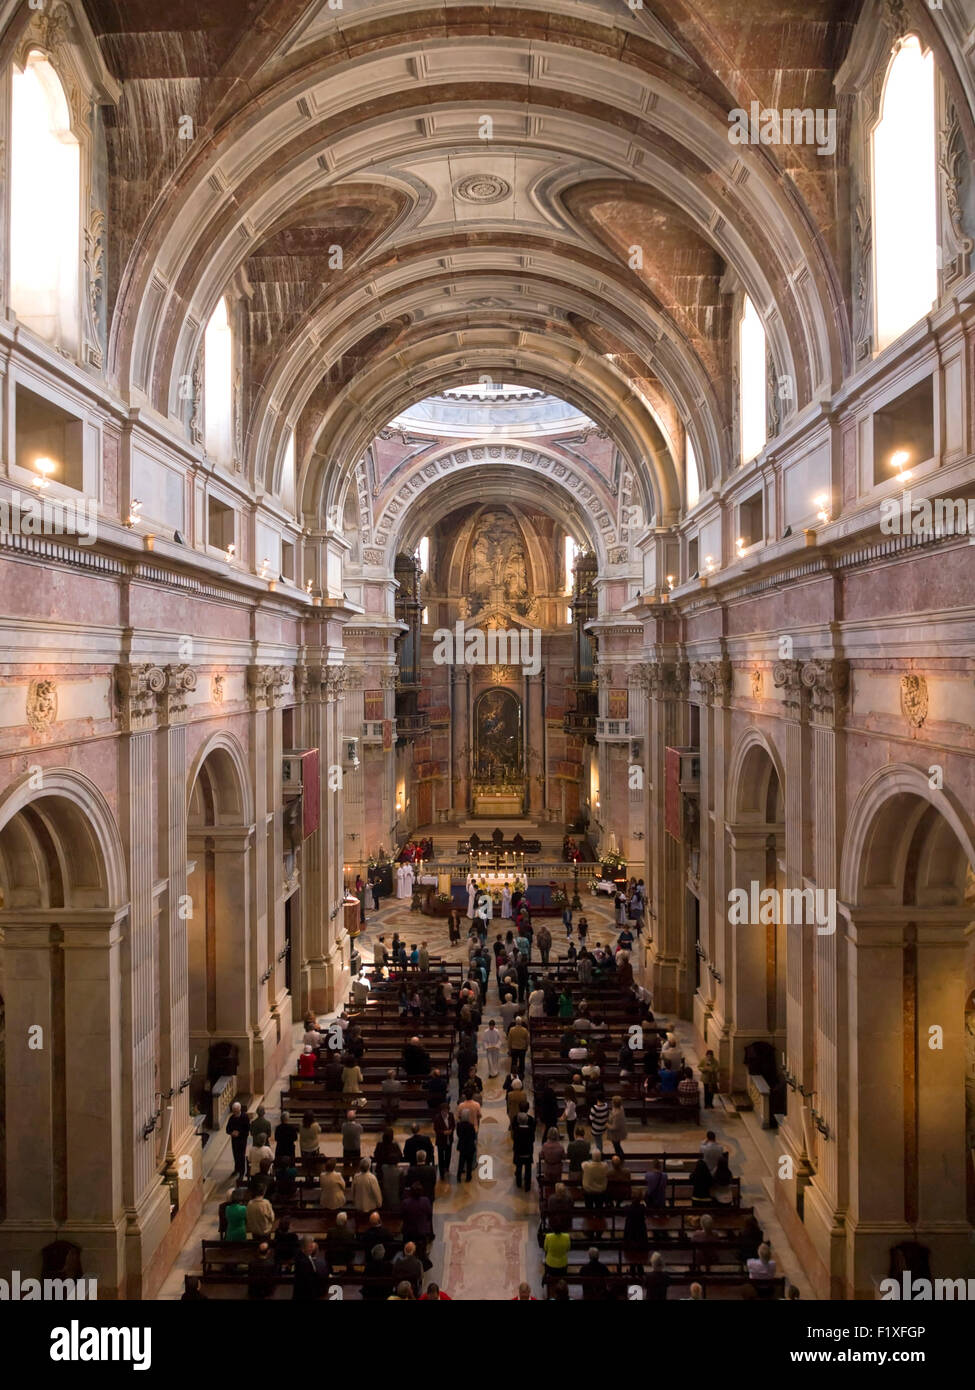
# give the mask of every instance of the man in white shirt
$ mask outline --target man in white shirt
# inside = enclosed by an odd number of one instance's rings
[[[531,1018],[540,1018],[544,1017],[544,991],[536,985],[528,997],[528,1016]]]
[[[771,1257],[771,1252],[768,1244],[764,1243],[758,1247],[757,1257],[746,1260],[746,1264],[749,1280],[773,1279],[776,1274],[776,1263]]]
[[[700,1146],[701,1156],[707,1166],[709,1171],[713,1176],[717,1168],[720,1159],[724,1152],[723,1146],[717,1142],[714,1132],[708,1130],[705,1141]]]
[[[495,1077],[499,1074],[500,1054],[502,1036],[493,1019],[489,1023],[483,1039],[487,1054],[488,1068],[488,1077]]]

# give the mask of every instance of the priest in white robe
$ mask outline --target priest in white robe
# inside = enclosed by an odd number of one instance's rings
[[[501,918],[507,920],[512,919],[511,902],[511,891],[507,881],[503,887],[501,895]]]

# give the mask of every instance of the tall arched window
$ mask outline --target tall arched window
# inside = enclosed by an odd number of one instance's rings
[[[233,446],[233,338],[226,298],[221,298],[205,329],[204,352],[204,402],[206,451],[211,457],[226,464],[232,460]]]
[[[282,464],[279,494],[282,503],[286,509],[293,511],[295,506],[295,439],[294,432],[290,431],[286,445]]]
[[[923,55],[918,37],[911,36],[898,47],[886,74],[880,121],[873,132],[873,203],[877,347],[883,349],[929,312],[937,294],[937,251],[935,81],[933,54]]]
[[[22,322],[47,341],[76,356],[80,337],[80,145],[70,128],[70,112],[62,85],[51,63],[39,52],[30,52],[23,70],[12,67],[10,226],[10,306]]]
[[[565,560],[565,591],[570,594],[573,592],[574,582],[574,566],[578,550],[577,544],[573,537],[566,535],[564,556]]]
[[[686,440],[685,473],[686,505],[688,511],[692,510],[700,499],[700,489],[698,467],[696,455],[691,439],[687,435]]]
[[[762,322],[750,298],[745,295],[739,333],[739,402],[742,463],[746,463],[759,454],[765,445],[767,437],[767,403],[766,336]]]

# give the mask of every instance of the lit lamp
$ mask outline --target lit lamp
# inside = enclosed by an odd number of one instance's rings
[[[909,462],[910,456],[908,451],[904,449],[899,449],[893,453],[890,460],[890,464],[901,482],[906,482],[911,476],[911,472],[904,466]]]
[[[129,509],[129,514],[124,524],[130,529],[138,523],[143,504],[137,499],[132,499]]]
[[[35,471],[39,475],[34,481],[35,488],[43,489],[48,487],[51,475],[56,471],[56,464],[51,458],[42,456],[36,459],[34,465]]]
[[[712,556],[709,555],[705,557],[705,569],[707,574],[713,574],[717,568],[716,564]]]
[[[229,564],[232,561],[236,552],[236,547],[235,543],[230,543],[226,549],[226,559]]]
[[[265,556],[262,561],[259,574],[259,577],[263,579],[267,577],[267,572],[269,564],[269,557]]]
[[[824,524],[828,524],[831,519],[829,506],[830,500],[828,494],[821,494],[814,499],[814,504],[817,508],[817,518]]]
[[[743,558],[745,547],[745,543],[743,538],[739,537],[736,542],[737,553],[739,558]]]
[[[665,578],[667,583],[669,591],[673,591],[675,584],[675,578],[673,575],[669,575]]]

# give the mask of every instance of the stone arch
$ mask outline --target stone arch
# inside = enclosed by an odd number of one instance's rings
[[[965,1075],[967,1010],[975,959],[975,904],[969,893],[975,850],[970,816],[950,791],[933,788],[923,770],[904,763],[880,769],[862,786],[850,816],[840,876],[847,941],[850,1141],[847,1155],[851,1199],[847,1232],[849,1293],[859,1298],[886,1272],[890,1248],[900,1237],[928,1246],[936,1274],[952,1275],[966,1268],[975,1216],[975,1192],[969,1176],[973,1156],[967,1142],[975,1127]]]
[[[188,777],[188,803],[191,807],[201,771],[206,764],[216,818],[211,824],[249,825],[253,822],[252,797],[244,752],[235,736],[226,730],[221,730],[208,739],[197,753]]]
[[[125,973],[124,952],[130,939],[127,880],[121,837],[107,799],[91,781],[71,769],[58,768],[25,774],[0,797],[0,979],[5,984],[4,1121],[6,1217],[0,1226],[0,1260],[29,1268],[68,1225],[86,1254],[86,1267],[109,1295],[121,1291],[122,1271],[106,1232],[124,1227],[118,1188],[126,1140],[120,1058],[132,1042],[119,988]],[[145,1073],[133,1070],[134,1106],[150,1098]]]
[[[52,841],[65,899],[61,906],[120,908],[128,900],[127,875],[121,839],[113,812],[101,791],[86,777],[69,769],[44,770],[25,774],[0,796],[0,837],[8,831],[18,839],[20,850],[31,852],[32,865],[19,861],[25,877],[22,890],[43,896],[39,836],[43,829]],[[27,824],[11,825],[26,810],[34,820],[34,833],[28,834]],[[38,900],[33,906],[54,906]],[[3,870],[3,856],[0,852],[0,878]]]
[[[781,918],[785,914],[769,912],[762,895],[770,890],[778,896],[786,885],[781,869],[785,845],[784,808],[784,773],[774,745],[759,728],[751,727],[741,737],[732,760],[728,782],[728,825],[731,885],[738,898],[734,920],[729,910],[729,960],[731,964],[729,990],[732,1078],[743,1088],[747,1083],[746,1049],[758,1044],[768,1060],[763,1068],[764,1080],[774,1089],[778,1057],[786,1041],[788,927]],[[786,1103],[779,1087],[777,1104],[781,1113]],[[748,905],[742,917],[742,893]]]
[[[871,776],[860,790],[851,811],[844,840],[844,850],[840,871],[839,895],[843,902],[852,905],[865,905],[869,902],[893,905],[897,871],[902,873],[906,858],[906,849],[901,841],[895,855],[891,857],[889,835],[913,797],[935,808],[956,838],[969,863],[975,866],[975,822],[950,789],[934,789],[926,772],[907,764],[895,764],[883,768]],[[884,856],[892,869],[884,883]],[[915,826],[921,812],[916,807],[910,817]],[[933,866],[932,846],[926,863]]]
[[[782,764],[775,746],[758,727],[751,726],[741,737],[733,755],[728,782],[729,791],[728,818],[734,823],[751,819],[768,820],[769,797],[777,799],[775,822],[781,821],[783,808],[781,798],[784,794],[785,780]]]
[[[233,1067],[215,1062],[217,1046],[235,1057],[240,1087],[250,1084],[252,1073],[252,1022],[254,1006],[251,972],[253,945],[251,940],[253,823],[251,792],[242,750],[233,735],[221,729],[200,748],[190,774],[187,822],[187,843],[189,915],[187,921],[189,1035],[191,1052],[199,1058],[195,1073],[212,1081]],[[200,1090],[194,1098],[203,1106],[207,1099]]]

